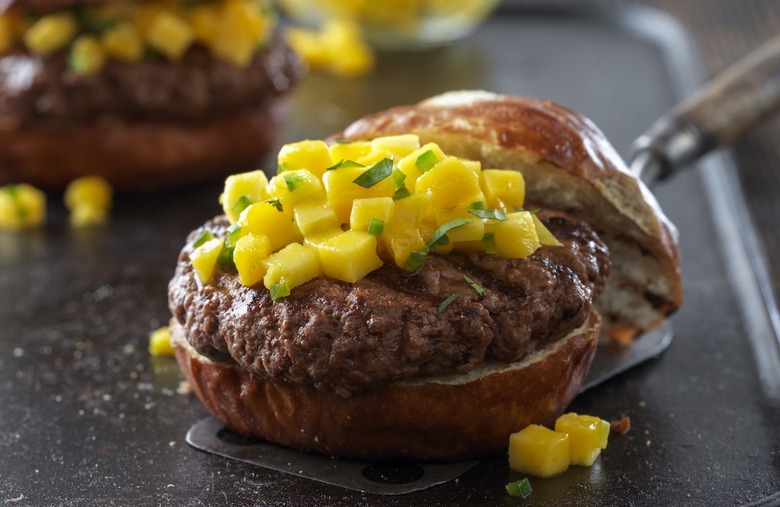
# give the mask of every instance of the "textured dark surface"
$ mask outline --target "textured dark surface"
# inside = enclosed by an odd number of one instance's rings
[[[762,368],[776,360],[777,350],[756,338],[769,337],[761,309],[749,284],[751,265],[733,251],[741,242],[725,202],[708,200],[717,184],[710,176],[734,171],[720,159],[711,160],[655,188],[658,198],[680,230],[687,305],[674,317],[675,339],[665,355],[578,396],[571,409],[608,418],[630,416],[633,425],[627,436],[614,436],[594,468],[574,468],[554,480],[531,480],[535,492],[525,503],[506,497],[503,484],[520,476],[508,470],[505,456],[485,461],[454,482],[410,496],[384,498],[360,494],[220,458],[188,447],[183,439],[188,428],[206,414],[193,396],[176,393],[181,378],[171,358],[150,358],[146,351],[148,332],[167,320],[166,287],[186,234],[218,212],[219,183],[153,197],[119,198],[109,227],[78,231],[69,228],[58,196],[50,196],[51,218],[46,229],[23,235],[0,234],[0,437],[0,504],[25,506],[304,505],[730,505],[751,503],[780,491],[780,414],[776,370]],[[632,140],[697,82],[698,55],[690,55],[675,26],[647,11],[627,21],[652,36],[642,38],[598,18],[515,11],[493,20],[470,40],[447,49],[404,56],[383,56],[377,74],[367,80],[337,81],[313,75],[293,98],[293,121],[283,140],[322,136],[339,130],[355,117],[396,104],[411,102],[448,89],[477,88],[554,98],[592,117],[625,156]],[[692,19],[693,35],[718,41],[715,58],[702,42],[711,70],[743,54],[736,47],[747,39],[758,44],[775,3],[743,0],[669,2],[663,4]],[[773,209],[771,182],[753,177],[772,173],[778,157],[771,141],[775,121],[737,145],[737,160],[753,210]],[[771,215],[760,215],[756,223],[771,223]]]

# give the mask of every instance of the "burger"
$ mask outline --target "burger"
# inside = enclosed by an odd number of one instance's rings
[[[22,182],[49,189],[61,189],[78,176],[100,175],[120,191],[134,191],[190,184],[256,166],[273,144],[285,115],[282,98],[301,76],[301,67],[278,35],[276,17],[267,0],[200,0],[192,2],[138,2],[87,0],[8,0],[0,3],[0,184]]]
[[[189,235],[169,287],[172,339],[178,362],[196,395],[226,427],[282,445],[332,456],[377,460],[454,461],[505,451],[509,434],[533,423],[550,423],[579,392],[600,338],[626,341],[657,326],[682,303],[676,231],[641,182],[630,175],[601,132],[585,117],[550,101],[477,92],[451,92],[411,106],[398,107],[360,119],[328,142],[285,145],[279,156],[279,173],[268,181],[244,175],[229,177],[221,198],[225,212]],[[294,194],[320,197],[308,208]],[[272,227],[273,208],[286,217]],[[246,252],[262,252],[259,262]]]

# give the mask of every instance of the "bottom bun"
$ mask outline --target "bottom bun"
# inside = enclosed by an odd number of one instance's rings
[[[593,313],[585,325],[549,347],[512,364],[486,363],[467,374],[400,382],[381,388],[355,393],[349,398],[318,390],[311,385],[294,383],[283,379],[261,379],[231,364],[213,362],[197,353],[187,342],[182,326],[174,319],[171,323],[171,334],[177,360],[192,389],[213,415],[234,431],[286,446],[336,457],[348,457],[372,460],[452,461],[486,456],[507,450],[509,434],[534,423],[549,424],[562,412],[578,392],[587,374],[595,352],[600,318]]]
[[[61,190],[75,178],[88,175],[101,175],[118,191],[143,191],[191,184],[254,168],[275,144],[286,113],[284,104],[278,101],[267,107],[230,114],[202,123],[172,123],[132,122],[115,119],[104,119],[85,124],[69,125],[22,126],[0,122],[0,185],[10,183],[26,183],[50,190]]]

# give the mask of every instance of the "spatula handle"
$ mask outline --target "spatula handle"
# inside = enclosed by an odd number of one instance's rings
[[[659,166],[661,177],[669,175],[675,169],[682,167],[714,149],[731,143],[757,123],[780,110],[780,36],[771,40],[723,72],[689,98],[659,118],[633,145],[634,159],[647,158],[648,150]],[[632,164],[637,172],[643,164]]]

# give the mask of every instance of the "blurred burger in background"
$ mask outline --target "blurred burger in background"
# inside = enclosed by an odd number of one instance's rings
[[[277,17],[268,0],[218,0],[132,3],[113,0],[0,0],[0,184],[23,182],[49,189],[62,189],[75,178],[86,175],[101,175],[119,191],[147,190],[192,183],[255,167],[275,142],[284,116],[284,101],[280,99],[301,79],[301,66],[278,34]]]

